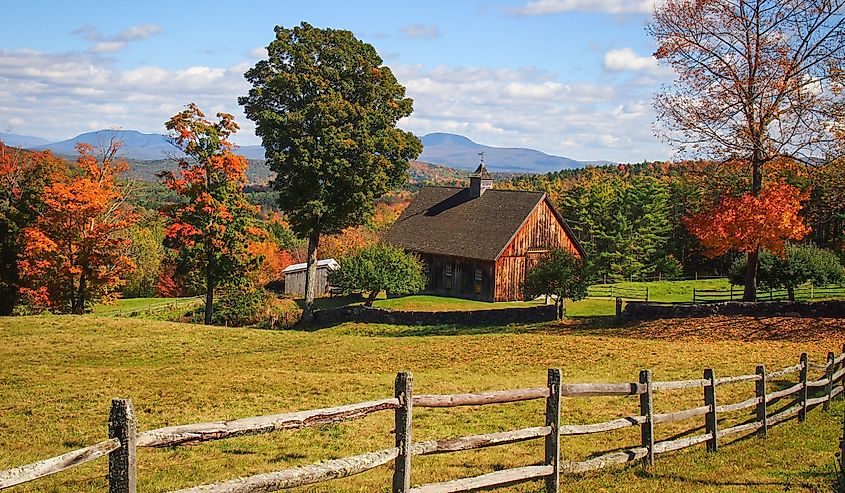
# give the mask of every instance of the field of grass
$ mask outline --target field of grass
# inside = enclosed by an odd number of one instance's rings
[[[646,323],[615,328],[579,321],[532,326],[482,327],[406,327],[346,324],[313,332],[214,328],[158,321],[90,316],[43,316],[0,319],[0,469],[17,466],[102,440],[106,435],[109,400],[117,395],[133,398],[141,431],[171,425],[309,409],[389,396],[396,371],[413,370],[415,393],[451,393],[544,385],[546,367],[562,367],[565,382],[632,382],[641,368],[651,368],[655,379],[699,378],[704,367],[715,367],[717,376],[752,372],[757,363],[774,369],[796,363],[800,351],[809,351],[813,362],[822,362],[827,351],[840,349],[843,339],[839,321],[799,319],[708,319]],[[566,491],[829,491],[834,475],[834,456],[842,426],[842,404],[837,402],[830,415],[815,409],[803,424],[792,421],[772,429],[767,440],[753,438],[724,443],[718,454],[706,454],[702,447],[659,456],[655,467],[646,472],[636,465],[564,479]],[[231,439],[190,447],[139,450],[138,491],[159,492],[391,447],[392,413],[386,412],[359,421],[305,430]],[[543,402],[443,410],[417,409],[414,416],[415,441],[536,426],[543,422]],[[542,442],[528,442],[496,448],[414,459],[413,482],[420,483],[474,475],[542,460]],[[636,413],[636,398],[566,398],[561,418],[564,423],[596,422]],[[104,491],[105,460],[11,490],[18,492],[55,492]],[[600,452],[639,444],[639,430],[631,428],[606,434],[563,439],[563,460],[582,460]],[[304,492],[388,492],[390,469],[386,467],[355,477],[296,490]],[[665,412],[701,404],[700,390],[655,394],[656,412]],[[735,402],[751,396],[751,383],[719,387],[720,403]],[[694,421],[656,427],[658,440],[704,423]],[[540,483],[530,483],[498,491],[540,492]],[[727,427],[746,415],[720,423]]]
[[[113,304],[100,304],[95,306],[93,310],[93,315],[112,316],[129,316],[138,314],[167,312],[169,311],[182,310],[202,304],[202,299],[197,297],[175,298],[153,298],[124,298],[116,300]]]

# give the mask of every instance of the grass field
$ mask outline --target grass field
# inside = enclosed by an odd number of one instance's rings
[[[640,368],[651,368],[655,379],[700,378],[702,369],[711,365],[721,375],[753,372],[755,363],[777,368],[795,363],[801,350],[810,352],[812,361],[821,362],[827,351],[840,349],[843,339],[839,321],[798,319],[709,319],[647,323],[615,328],[579,321],[533,326],[483,327],[406,327],[346,324],[313,332],[212,328],[158,321],[90,316],[0,317],[0,469],[21,465],[102,440],[106,435],[109,400],[119,395],[133,398],[141,431],[163,426],[315,408],[389,396],[396,371],[413,370],[417,393],[450,393],[544,385],[546,367],[559,366],[568,382],[634,381]],[[706,454],[702,447],[658,457],[657,465],[646,473],[636,465],[564,480],[566,491],[830,491],[837,439],[842,429],[842,404],[836,402],[830,415],[815,409],[803,424],[792,421],[772,429],[767,440],[752,438],[724,444],[718,454]],[[392,414],[387,412],[359,421],[314,429],[224,440],[191,447],[139,451],[139,492],[159,492],[391,447]],[[445,410],[416,410],[413,430],[417,441],[541,425],[543,402]],[[543,442],[528,442],[499,448],[414,459],[413,483],[445,480],[541,461]],[[636,413],[636,398],[585,398],[564,400],[563,423],[596,422]],[[20,492],[104,491],[105,460],[14,489]],[[607,434],[563,439],[563,460],[582,460],[596,453],[639,443],[638,430],[631,428]],[[390,469],[380,468],[360,476],[297,490],[312,492],[388,492]],[[700,405],[700,390],[655,395],[657,413]],[[720,403],[735,402],[751,396],[752,384],[719,387]],[[694,421],[656,427],[658,440],[704,423]],[[498,491],[540,492],[540,483],[531,483]]]

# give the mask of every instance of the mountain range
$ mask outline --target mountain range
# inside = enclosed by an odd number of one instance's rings
[[[479,153],[483,152],[488,169],[499,172],[538,173],[583,167],[596,162],[581,162],[570,158],[551,155],[533,149],[492,147],[477,143],[464,136],[446,133],[430,133],[421,138],[424,149],[418,160],[447,167],[473,171],[478,165],[480,158]],[[81,134],[68,140],[53,142],[37,137],[0,133],[0,140],[8,145],[33,150],[48,150],[59,155],[72,156],[76,154],[75,148],[78,143],[86,143],[96,147],[107,146],[113,138],[122,141],[121,155],[127,159],[141,161],[153,161],[181,157],[183,154],[166,135],[142,133],[134,130],[100,130]],[[237,147],[234,152],[251,160],[264,160],[264,149],[258,145]]]

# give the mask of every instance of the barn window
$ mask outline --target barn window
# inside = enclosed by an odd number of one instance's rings
[[[482,291],[482,269],[480,268],[476,268],[475,271],[475,280],[474,287],[475,293],[476,295],[480,295]]]
[[[444,287],[447,289],[452,289],[453,285],[453,269],[451,264],[445,266],[444,281]]]

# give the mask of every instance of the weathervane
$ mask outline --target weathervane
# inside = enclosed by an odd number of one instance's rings
[[[478,154],[480,158],[480,164],[483,165],[484,165],[484,151],[478,153]]]

